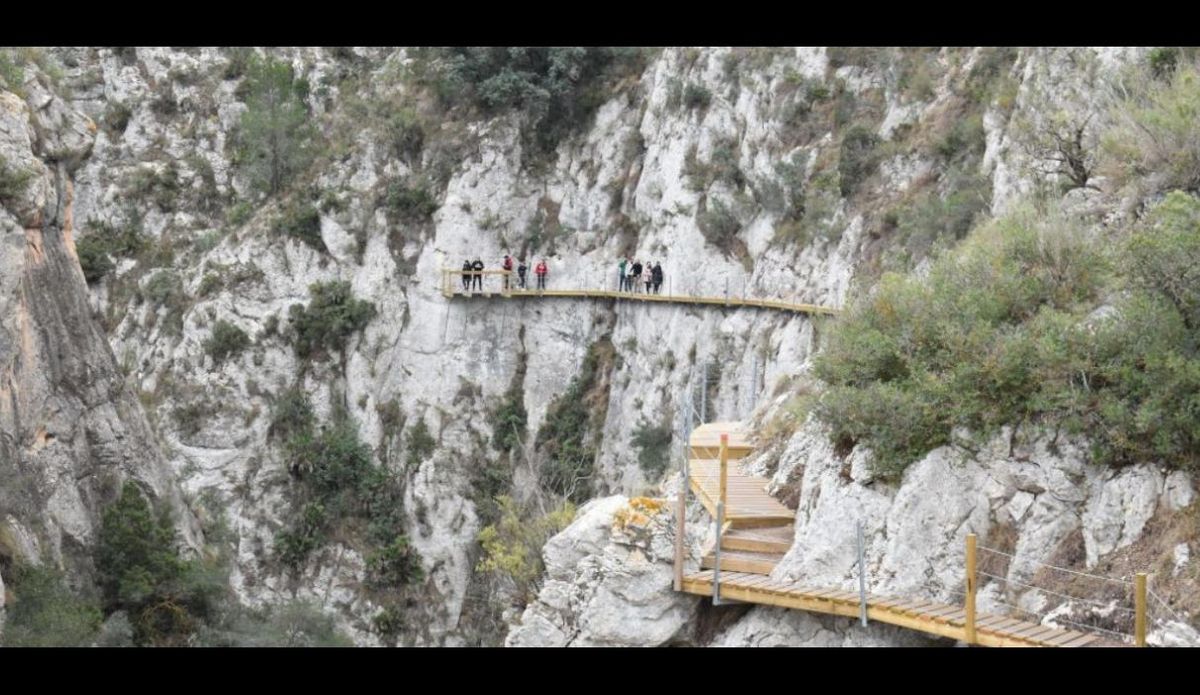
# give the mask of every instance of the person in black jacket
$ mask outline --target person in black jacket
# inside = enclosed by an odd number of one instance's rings
[[[470,291],[470,287],[472,278],[472,265],[471,261],[468,259],[464,261],[462,268],[463,271],[462,276],[462,283],[464,292]]]
[[[655,294],[660,294],[663,281],[663,273],[660,262],[656,262],[652,270],[653,290]]]
[[[483,273],[481,272],[484,268],[484,265],[481,259],[477,258],[472,265],[472,269],[476,272],[473,273],[473,289],[482,290],[482,285]]]
[[[523,258],[519,260],[517,268],[519,288],[522,289],[527,289],[526,275],[527,273],[527,266]]]
[[[631,283],[632,285],[631,289],[634,293],[638,293],[638,288],[640,284],[643,271],[643,265],[640,261],[635,260],[632,269]]]

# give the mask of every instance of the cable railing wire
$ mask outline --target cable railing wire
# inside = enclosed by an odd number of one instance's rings
[[[979,574],[1002,582],[1014,584],[1072,601],[1077,601],[1092,604],[1100,607],[1105,610],[1112,610],[1121,611],[1127,613],[1136,613],[1133,609],[1116,606],[1106,603],[1085,598],[1056,592],[1045,588],[1015,580],[1005,578],[985,571],[979,570]]]
[[[1102,580],[1125,585],[1132,585],[1132,582],[1126,579],[1116,579],[1108,577],[1055,566],[1050,564],[1034,560],[1027,560],[1027,562],[1037,565],[1079,576]],[[976,549],[994,553],[1012,559],[1016,559],[1014,555],[995,549],[979,545]]]

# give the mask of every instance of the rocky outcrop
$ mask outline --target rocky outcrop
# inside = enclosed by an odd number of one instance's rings
[[[528,607],[506,638],[506,646],[658,646],[689,641],[698,606],[693,597],[671,591],[674,551],[671,505],[666,500],[630,499],[620,495],[594,500],[580,509],[574,523],[547,543],[543,551],[547,576],[535,602]],[[698,557],[699,533],[689,538],[692,556]]]
[[[71,171],[90,151],[95,125],[33,79],[27,81],[28,105],[11,93],[0,93],[0,154],[9,165],[32,176],[25,191],[0,209],[0,411],[0,537],[0,554],[9,561],[52,562],[84,576],[91,574],[91,554],[102,506],[115,497],[123,480],[133,478],[174,509],[186,541],[195,548],[198,532],[134,395],[125,384],[104,332],[94,319],[73,242],[75,209]]]

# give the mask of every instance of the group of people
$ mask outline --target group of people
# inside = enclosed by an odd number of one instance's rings
[[[663,271],[659,262],[652,263],[648,261],[644,264],[639,261],[628,258],[622,258],[618,264],[620,291],[640,292],[639,287],[644,283],[646,293],[660,294],[663,282]]]
[[[478,256],[474,261],[465,260],[462,267],[462,282],[464,291],[482,290],[482,283],[484,264]],[[546,289],[546,277],[548,273],[548,265],[543,257],[535,267],[534,272],[537,278],[537,289],[542,290]],[[507,271],[503,275],[503,286],[505,290],[509,289],[511,273],[514,269],[514,258],[506,253],[502,262],[502,270]],[[525,260],[522,258],[515,262],[518,279],[518,288],[527,290],[527,266]]]

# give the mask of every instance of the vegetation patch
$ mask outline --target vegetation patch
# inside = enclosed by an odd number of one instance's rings
[[[294,305],[289,309],[292,336],[297,355],[312,359],[321,358],[329,353],[343,350],[347,341],[351,335],[362,330],[377,313],[373,303],[354,298],[348,281],[332,281],[325,283],[316,283],[309,287],[311,300],[308,306]]]
[[[960,428],[976,439],[993,435],[1002,425],[1039,424],[1088,437],[1095,461],[1117,465],[1153,460],[1192,471],[1200,465],[1200,433],[1190,405],[1200,400],[1200,285],[1192,275],[1200,256],[1200,200],[1176,191],[1151,211],[1126,240],[1109,249],[1082,233],[1079,222],[1054,212],[1026,209],[985,225],[956,249],[937,258],[925,279],[885,274],[874,292],[859,296],[833,326],[825,349],[816,361],[816,374],[830,386],[813,409],[842,447],[864,444],[872,450],[878,471],[895,474],[936,446],[953,443],[974,446],[955,437]],[[1101,318],[1092,315],[1101,300],[1113,305]]]
[[[548,409],[545,422],[537,434],[535,446],[543,458],[540,470],[540,484],[545,489],[579,504],[593,497],[594,487],[592,481],[594,462],[598,452],[600,428],[607,411],[609,375],[612,367],[615,351],[610,339],[604,338],[590,346],[579,372],[565,391]]]

